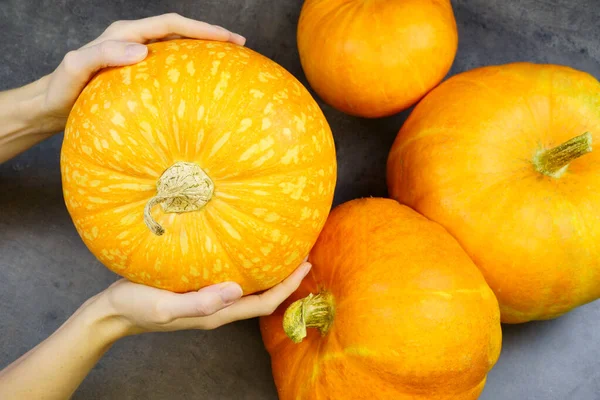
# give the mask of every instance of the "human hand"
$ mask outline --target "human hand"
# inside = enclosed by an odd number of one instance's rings
[[[130,282],[126,280],[120,280],[101,293],[111,310],[111,315],[118,317],[123,325],[121,330],[123,335],[131,335],[145,332],[170,331],[193,329],[210,330],[234,321],[269,315],[298,288],[302,280],[310,270],[311,264],[304,261],[287,279],[264,293],[242,297],[242,289],[235,283],[223,283],[207,287],[195,292],[178,294]]]
[[[47,133],[54,133],[64,129],[69,113],[78,96],[92,76],[102,68],[135,64],[143,60],[147,54],[145,43],[182,37],[220,41],[229,41],[243,46],[246,39],[221,27],[183,17],[177,14],[172,13],[131,21],[118,21],[113,23],[96,39],[77,50],[69,52],[54,72],[44,78],[42,87],[44,96],[40,118],[44,121],[40,124]]]

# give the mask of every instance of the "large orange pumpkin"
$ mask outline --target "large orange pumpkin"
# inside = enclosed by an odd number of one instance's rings
[[[450,69],[457,51],[458,39],[456,24],[450,0],[396,0],[378,1],[356,0],[306,0],[301,11],[297,34],[298,48],[303,69],[311,86],[325,102],[348,114],[365,117],[380,117],[394,114],[411,106],[441,81]]]
[[[484,388],[487,374],[499,357],[501,345],[500,315],[497,301],[480,272],[456,241],[442,227],[393,200],[372,198],[349,201],[333,210],[310,256],[313,268],[296,293],[272,315],[261,319],[262,338],[272,359],[273,373],[280,400],[372,399],[385,400],[475,400]]]
[[[271,287],[289,274],[309,252],[324,224],[332,202],[336,176],[335,149],[330,129],[318,106],[304,87],[289,73],[272,61],[246,48],[227,43],[186,40],[150,44],[147,60],[132,66],[105,70],[96,76],[84,90],[73,108],[66,128],[61,160],[65,201],[76,228],[91,251],[111,270],[133,281],[178,292],[184,292],[227,280],[239,282],[246,294]]]
[[[600,297],[600,152],[591,152],[591,141],[600,141],[600,83],[590,75],[562,66],[517,63],[473,70],[453,77],[431,92],[415,109],[400,131],[391,151],[388,166],[389,189],[392,196],[446,227],[458,240],[479,267],[499,300],[504,322],[515,323],[556,317],[578,306]]]

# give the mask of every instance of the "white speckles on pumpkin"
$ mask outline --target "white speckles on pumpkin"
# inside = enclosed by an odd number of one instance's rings
[[[158,89],[159,87],[160,89],[160,81],[159,83],[158,79],[154,79],[153,83],[154,87]]]
[[[252,192],[256,195],[261,196],[268,196],[269,194],[270,193],[262,190],[255,190]]]
[[[254,155],[263,152],[272,147],[275,142],[274,138],[270,136],[260,140],[259,143],[256,143],[251,146],[240,156],[239,161],[245,161],[249,159]]]
[[[241,133],[245,132],[248,128],[252,126],[252,119],[248,118],[244,118],[240,123],[240,126],[238,130],[237,129],[237,133]]]
[[[102,146],[104,149],[108,149],[109,145],[107,140],[105,139],[103,139],[101,140]]]
[[[289,265],[296,260],[297,260],[300,254],[298,251],[299,250],[294,250],[293,252],[288,255],[284,262],[285,265]]]
[[[312,213],[312,210],[308,207],[303,207],[303,209],[301,211],[300,219],[303,220],[309,219]]]
[[[134,191],[154,191],[156,187],[155,185],[150,184],[146,184],[127,182],[129,183],[122,183],[114,184],[107,186],[111,189],[120,189]]]
[[[219,69],[220,63],[222,63],[218,60],[215,60],[212,62],[211,75],[215,76],[217,73]]]
[[[197,135],[196,146],[196,153],[198,153],[203,143],[204,135],[204,128],[200,128]]]
[[[171,82],[176,83],[178,82],[180,74],[180,72],[178,69],[174,68],[173,68],[168,71],[168,77]]]
[[[120,219],[120,224],[125,225],[130,225],[136,221],[137,220],[137,216],[133,214],[129,214]]]
[[[186,106],[186,104],[185,100],[181,99],[178,107],[177,114],[179,118],[183,118]]]
[[[211,236],[206,236],[205,241],[205,247],[207,252],[211,252],[212,250],[212,241],[210,237]]]
[[[121,240],[125,238],[129,235],[129,232],[124,230],[125,231],[122,231],[115,237],[119,240]]]
[[[120,112],[115,112],[111,121],[113,124],[122,127],[124,127],[125,119],[122,114],[118,113]]]
[[[186,65],[186,70],[190,76],[194,76],[194,75],[196,71],[193,61],[189,61]]]
[[[232,75],[228,72],[223,72],[222,71],[220,80],[217,84],[215,88],[213,93],[214,97],[214,100],[219,100],[223,95],[228,85],[228,82],[231,76]]]
[[[111,104],[111,102],[109,101],[105,101],[103,105],[104,109],[106,109],[110,108]]]
[[[319,219],[320,215],[320,213],[318,209],[316,209],[313,211],[313,215],[312,218],[316,220]]]
[[[113,129],[110,129],[109,132],[112,138],[117,144],[122,145],[124,144],[118,132]]]
[[[204,105],[202,105],[198,108],[197,115],[197,120],[201,120],[204,116],[205,112],[205,108]]]
[[[225,144],[229,139],[231,135],[231,132],[227,132],[214,144],[209,155],[209,157],[211,157],[215,155]]]
[[[217,57],[221,59],[225,57],[226,55],[226,53],[224,52],[218,52],[217,55]]]
[[[307,182],[307,176],[301,176],[294,182],[284,182],[279,184],[284,194],[289,194],[292,199],[297,200],[301,198]]]
[[[219,273],[222,271],[223,267],[222,261],[221,259],[217,259],[214,264],[213,266],[213,270],[215,273]]]
[[[286,153],[280,160],[282,164],[287,165],[293,162],[294,163],[298,163],[299,159],[298,158],[299,150],[299,146],[295,146],[291,148],[286,152]]]
[[[271,231],[271,239],[276,242],[279,242],[281,239],[281,234],[280,230],[276,229],[275,229]]]
[[[275,222],[279,220],[280,218],[280,217],[277,213],[273,212],[271,212],[267,214],[264,219],[267,222]]]
[[[305,124],[306,120],[306,116],[303,112],[301,118],[297,116],[294,117],[294,121],[296,124],[296,129],[300,132],[304,133],[306,132],[306,128]]]
[[[92,149],[88,146],[83,145],[82,147],[81,145],[81,149],[85,154],[90,155],[92,154]]]
[[[176,56],[174,54],[170,54],[166,59],[165,61],[167,65],[172,65],[176,60]]]
[[[181,278],[182,281],[186,283],[189,283],[189,279],[186,277],[188,276],[182,275]]]
[[[255,98],[259,99],[263,97],[264,95],[265,94],[261,91],[256,89],[251,89],[250,92],[251,95]]]
[[[189,249],[189,243],[187,233],[183,226],[180,232],[180,236],[179,239],[181,251],[184,256],[188,253]]]
[[[266,117],[262,119],[262,125],[261,129],[264,130],[268,130],[271,125],[272,124],[270,119]]]
[[[269,79],[275,79],[276,77],[270,73],[268,72],[263,72],[265,71],[258,73],[258,77],[259,81],[265,83],[269,81]]]
[[[100,140],[96,136],[93,138],[94,146],[98,151],[102,151],[102,146]]]
[[[273,103],[269,102],[266,106],[264,110],[264,114],[267,115],[273,113],[273,107],[274,109]]]
[[[253,162],[252,165],[255,168],[262,166],[263,164],[274,156],[275,152],[273,149],[270,149],[258,159]]]
[[[99,107],[98,104],[93,104],[90,109],[90,111],[92,114],[96,113]]]
[[[180,46],[174,41],[169,41],[166,48],[168,49],[166,50],[173,50],[177,51],[180,50]]]
[[[187,54],[183,54],[181,57],[182,60],[186,60],[188,57],[188,55]],[[186,48],[190,48],[189,45],[186,44],[185,46]]]
[[[136,80],[147,80],[150,76],[149,74],[145,73],[137,73],[135,77]]]
[[[88,201],[94,203],[103,204],[110,203],[110,201],[103,198],[95,197],[88,197]]]
[[[137,103],[134,101],[129,100],[128,102],[127,100],[127,105],[128,109],[132,112],[135,112],[136,106],[137,108]]]
[[[239,232],[231,225],[227,222],[225,220],[221,220],[220,222],[225,231],[233,238],[237,240],[241,240],[241,236]]]
[[[200,276],[200,272],[197,268],[192,266],[191,268],[190,266],[190,275],[194,277],[196,277]]]

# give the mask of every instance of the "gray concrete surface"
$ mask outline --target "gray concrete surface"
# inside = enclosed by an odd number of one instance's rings
[[[116,279],[91,256],[77,236],[62,202],[59,171],[59,150],[62,137],[55,137],[0,167],[0,367],[6,365],[53,332],[84,300]],[[296,0],[0,0],[0,90],[16,87],[51,71],[66,52],[96,37],[112,20],[137,18],[172,11],[229,27],[247,36],[249,46],[274,59],[304,81],[295,46],[295,28],[302,1]],[[268,357],[263,348],[255,320],[226,326],[216,331],[145,335],[120,341],[99,364],[78,391],[74,399],[151,399],[276,399]],[[600,0],[454,0],[460,35],[460,47],[452,74],[481,65],[523,60],[567,64],[600,77]],[[491,374],[481,399],[600,400],[600,302],[595,302],[554,321],[505,327],[504,346],[500,361]],[[323,106],[335,136],[339,155],[339,180],[335,203],[361,196],[386,194],[384,175],[387,152],[407,113],[387,119],[369,121],[349,117]]]

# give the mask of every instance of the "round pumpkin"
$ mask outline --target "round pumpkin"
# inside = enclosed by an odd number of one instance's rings
[[[76,228],[91,252],[110,269],[132,281],[177,292],[185,292],[223,281],[237,281],[246,294],[267,289],[289,275],[307,254],[316,240],[331,207],[336,177],[335,149],[330,129],[316,102],[296,79],[276,63],[246,48],[227,43],[185,39],[150,44],[148,58],[135,65],[104,70],[91,81],[79,97],[69,117],[61,154],[61,163],[65,202]]]
[[[390,153],[388,165],[388,184],[391,196],[444,226],[457,239],[481,270],[500,302],[503,323],[516,323],[556,317],[576,307],[600,297],[600,212],[600,153],[592,150],[591,141],[600,141],[600,83],[588,74],[563,66],[517,63],[476,69],[453,77],[431,92],[414,110],[400,131]]]
[[[297,34],[298,49],[302,66],[309,83],[322,99],[330,105],[348,114],[364,117],[380,117],[394,114],[413,105],[444,78],[450,69],[456,54],[458,42],[457,28],[450,0],[392,0],[382,1],[346,0],[306,0],[301,11]]]
[[[499,357],[501,342],[500,314],[497,301],[480,272],[456,241],[439,225],[391,199],[370,198],[350,201],[333,209],[310,256],[313,268],[300,287],[274,314],[261,318],[261,330],[264,343],[271,356],[274,379],[281,400],[367,399],[412,400],[422,399],[459,400],[476,399],[484,387],[487,374]]]

